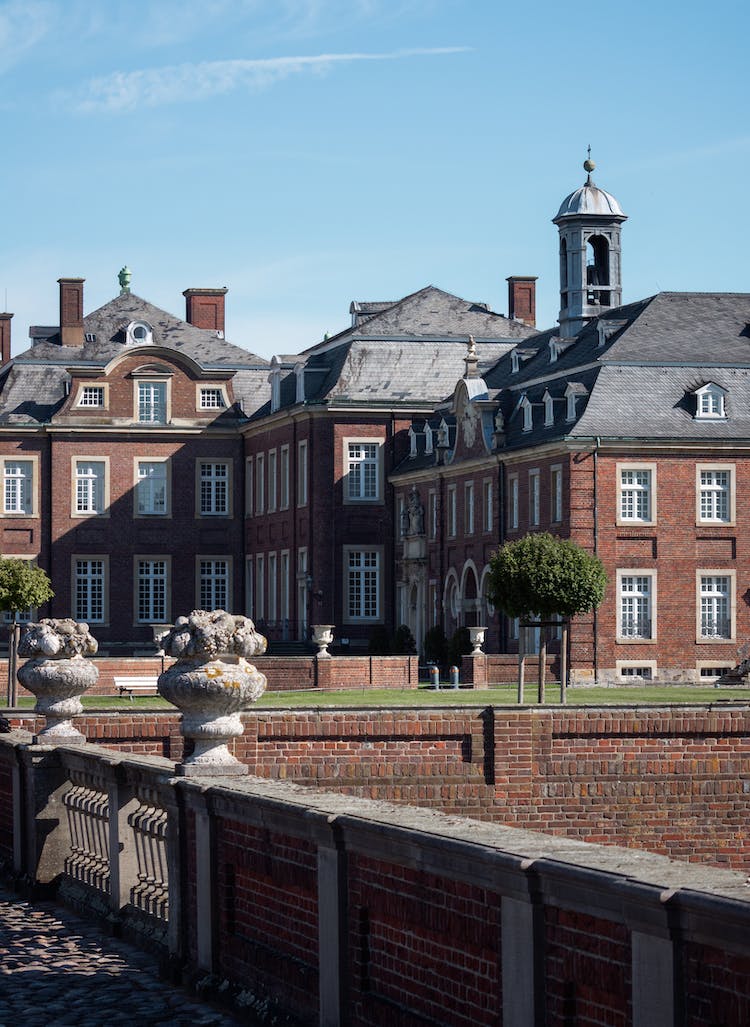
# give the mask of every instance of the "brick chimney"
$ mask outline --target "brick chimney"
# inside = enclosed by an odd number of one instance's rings
[[[538,276],[511,276],[506,279],[508,283],[508,298],[509,318],[520,320],[531,327],[536,327],[535,294],[535,284]]]
[[[83,311],[83,286],[85,279],[79,278],[59,278],[58,282],[60,287],[60,332],[62,345],[72,347],[82,347],[84,340]]]
[[[182,292],[186,299],[186,321],[198,328],[225,333],[225,296],[228,290],[226,286],[222,288],[191,288]]]
[[[11,320],[14,315],[3,311],[0,315],[0,366],[3,366],[9,362],[11,354]]]

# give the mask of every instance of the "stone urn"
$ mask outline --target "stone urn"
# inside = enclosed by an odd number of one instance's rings
[[[312,626],[313,635],[312,640],[317,645],[319,650],[316,657],[331,657],[327,647],[333,642],[333,635],[334,625],[327,625],[317,624]]]
[[[221,611],[197,611],[177,619],[173,627],[158,639],[162,651],[177,661],[158,677],[158,693],[182,712],[181,730],[184,737],[194,740],[194,752],[177,767],[177,773],[184,776],[210,775],[219,776],[248,774],[248,768],[231,754],[228,747],[229,740],[243,735],[244,728],[240,714],[261,696],[266,686],[266,677],[247,661],[247,657],[265,653],[266,638],[257,632],[251,619]]]
[[[87,624],[68,619],[44,619],[40,622],[26,625],[21,636],[18,653],[28,661],[18,669],[17,675],[23,686],[37,697],[35,712],[46,717],[45,727],[34,738],[34,744],[81,744],[87,740],[73,725],[72,718],[83,711],[80,696],[97,682],[99,675],[98,668],[86,658],[97,653],[98,644],[89,631]]]
[[[471,626],[468,628],[470,641],[473,648],[471,655],[474,656],[482,655],[482,647],[485,642],[487,626]]]

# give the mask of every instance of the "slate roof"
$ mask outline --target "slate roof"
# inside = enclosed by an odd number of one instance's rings
[[[69,376],[62,366],[33,365],[29,367],[11,364],[7,373],[0,381],[0,424],[39,424],[47,422],[64,401]]]
[[[144,321],[152,326],[154,343],[187,354],[204,369],[258,366],[268,366],[268,361],[219,337],[216,332],[197,328],[159,308],[132,293],[119,296],[84,317],[84,330],[86,337],[82,347],[64,347],[59,344],[59,331],[46,328],[31,329],[38,342],[29,349],[14,358],[16,363],[58,363],[66,366],[80,364],[103,365],[124,350],[123,330],[132,320]]]

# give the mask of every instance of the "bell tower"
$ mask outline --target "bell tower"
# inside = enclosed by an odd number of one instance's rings
[[[563,338],[575,336],[589,320],[622,303],[621,262],[621,226],[626,216],[615,198],[595,185],[590,175],[596,165],[591,159],[589,155],[583,166],[588,176],[583,186],[566,197],[553,221],[558,227],[560,239],[560,333]]]

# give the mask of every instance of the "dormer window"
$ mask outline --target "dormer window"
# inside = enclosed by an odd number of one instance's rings
[[[305,391],[304,378],[305,366],[301,363],[297,363],[294,368],[295,380],[295,403],[305,403]]]
[[[513,374],[518,373],[519,369],[519,357],[517,352],[513,351],[511,354],[511,369]]]
[[[521,400],[520,404],[523,414],[523,431],[526,432],[531,431],[533,426],[532,405],[528,398],[524,395]]]
[[[225,409],[228,405],[225,393],[223,387],[200,387],[199,392],[199,408],[202,410],[216,410]]]
[[[726,391],[722,388],[713,383],[709,383],[695,391],[696,401],[696,409],[695,418],[700,419],[718,419],[726,417],[725,401]]]
[[[412,425],[409,430],[410,450],[410,457],[416,457],[417,453],[417,435]]]
[[[545,390],[543,398],[545,414],[544,421],[544,426],[550,426],[554,424],[554,420],[553,399],[548,390]]]
[[[133,321],[126,327],[126,343],[129,345],[148,345],[153,344],[153,329],[149,324],[143,321]]]
[[[271,413],[278,411],[281,404],[280,392],[281,378],[281,371],[279,359],[275,355],[271,361],[271,370],[268,379],[271,385]]]
[[[588,391],[583,384],[576,382],[569,382],[565,391],[565,396],[567,404],[566,417],[566,421],[574,421],[577,415],[577,401],[579,397],[588,395]]]
[[[429,423],[425,421],[425,454],[433,454],[433,431]]]

